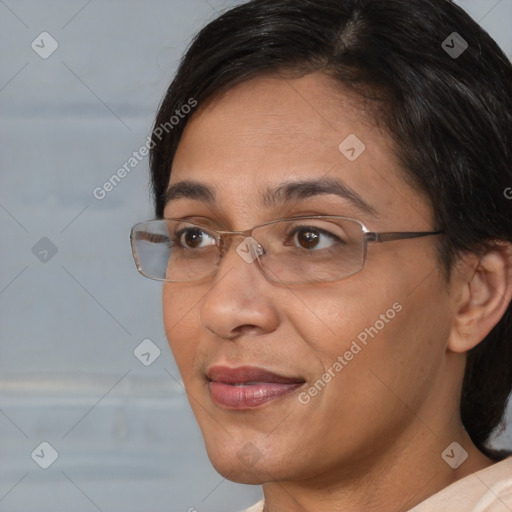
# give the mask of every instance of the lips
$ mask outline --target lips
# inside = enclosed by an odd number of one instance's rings
[[[244,366],[236,368],[231,368],[224,366],[216,366],[210,368],[207,373],[209,381],[208,386],[212,400],[221,407],[231,409],[251,409],[262,405],[268,402],[284,396],[296,390],[304,384],[304,379],[284,376],[256,367]]]

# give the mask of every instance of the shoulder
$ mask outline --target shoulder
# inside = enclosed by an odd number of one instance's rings
[[[467,476],[447,487],[413,508],[408,512],[437,512],[441,510],[449,510],[453,512],[510,512],[512,508],[512,456],[502,461],[482,470]]]
[[[262,500],[244,511],[242,512],[261,512],[263,511],[264,501]]]

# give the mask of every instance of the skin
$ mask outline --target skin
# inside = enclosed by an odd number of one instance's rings
[[[214,276],[195,283],[164,283],[163,310],[167,336],[212,462],[217,471],[232,481],[263,485],[267,511],[406,511],[454,481],[493,463],[476,449],[462,427],[459,414],[459,397],[467,350],[481,341],[502,316],[511,297],[511,248],[506,245],[481,259],[469,255],[461,258],[448,284],[437,263],[434,237],[370,245],[364,270],[348,278],[330,283],[285,286],[267,281],[256,263],[247,264],[236,252],[236,238]],[[198,109],[187,125],[173,164],[170,185],[189,179],[213,188],[215,198],[210,202],[181,197],[166,204],[165,217],[206,216],[227,230],[244,230],[273,219],[309,214],[340,215],[359,219],[372,231],[435,231],[431,206],[424,196],[402,181],[390,138],[373,124],[364,112],[365,106],[330,77],[316,73],[297,78],[259,77],[243,83]],[[302,377],[306,382],[302,389],[252,410],[227,410],[216,405],[210,397],[206,372],[213,365],[261,367],[281,375]],[[345,183],[375,209],[375,215],[361,210],[348,200],[331,194],[318,195],[288,204],[263,205],[261,192],[284,182],[326,177]],[[397,301],[403,308],[308,404],[300,404],[298,394],[314,384],[348,348],[360,332],[371,326]],[[337,147],[350,134],[355,134],[367,147],[360,157],[351,163]],[[468,460],[454,470],[440,456],[450,443],[457,442],[468,452]],[[251,460],[238,455],[249,451],[258,455]]]

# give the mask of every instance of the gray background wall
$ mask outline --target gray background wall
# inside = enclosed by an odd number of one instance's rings
[[[134,267],[127,237],[133,223],[153,216],[148,190],[147,157],[100,200],[93,195],[147,140],[155,110],[177,66],[178,59],[196,31],[225,8],[241,2],[224,0],[47,0],[0,0],[0,42],[3,57],[0,72],[0,228],[2,233],[0,279],[1,352],[0,359],[0,511],[16,512],[103,511],[227,512],[240,510],[259,499],[260,489],[232,484],[215,473],[207,460],[200,435],[185,398],[178,373],[167,346],[161,321],[160,284],[140,278]],[[460,0],[460,4],[493,35],[508,55],[512,56],[512,0]],[[152,339],[150,365],[146,366],[134,356],[134,350],[144,339]],[[497,443],[512,446],[512,424]],[[44,32],[48,32],[59,47],[48,57],[54,43]]]

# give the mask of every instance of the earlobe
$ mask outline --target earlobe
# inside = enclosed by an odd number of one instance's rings
[[[448,347],[453,352],[462,353],[467,352],[483,340],[500,320],[510,304],[512,297],[512,243],[501,242],[481,257],[473,256],[463,257],[459,266],[459,274],[455,278],[455,286],[459,288],[459,300],[457,304]]]

